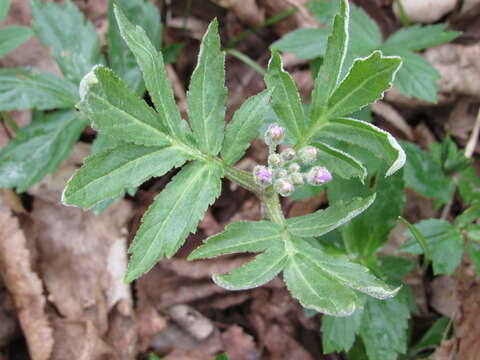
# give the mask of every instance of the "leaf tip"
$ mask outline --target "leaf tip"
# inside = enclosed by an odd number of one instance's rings
[[[81,79],[79,87],[79,93],[81,101],[84,101],[90,87],[98,83],[98,79],[96,75],[96,70],[100,67],[102,67],[102,65],[95,65],[91,70],[90,72],[89,72]]]

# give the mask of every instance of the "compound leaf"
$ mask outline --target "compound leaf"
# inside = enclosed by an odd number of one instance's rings
[[[214,163],[205,163],[197,161],[184,167],[155,199],[142,219],[142,224],[129,251],[132,255],[126,276],[126,281],[132,281],[151,269],[156,262],[163,256],[172,257],[181,246],[189,233],[195,231],[197,225],[210,204],[220,195],[221,186],[222,169]]]
[[[225,87],[225,56],[221,49],[220,38],[218,32],[218,23],[215,18],[209,26],[207,31],[203,38],[200,48],[197,65],[192,75],[187,96],[189,119],[196,139],[201,150],[212,155],[216,155],[220,151],[223,140],[224,121],[227,90]]]
[[[321,126],[317,136],[317,140],[328,139],[339,140],[357,145],[367,149],[386,161],[389,167],[385,175],[390,176],[400,169],[405,164],[406,158],[405,153],[395,138],[387,132],[369,123],[359,120],[347,118],[330,119],[329,122]]]
[[[221,233],[208,238],[204,241],[203,245],[194,250],[189,256],[189,260],[205,258],[212,258],[221,255],[242,252],[260,252],[265,250],[277,243],[282,241],[281,235],[282,229],[276,224],[270,221],[259,221],[257,222],[236,222],[228,225],[225,231]]]
[[[365,106],[370,104],[383,97],[384,92],[392,86],[392,82],[401,64],[401,58],[383,56],[382,52],[377,50],[365,58],[356,59],[346,76],[333,93],[328,101],[326,113],[328,117],[334,117],[349,114],[358,110]]]
[[[19,110],[35,108],[41,110],[72,108],[79,100],[77,87],[69,81],[38,69],[28,68],[9,68],[5,69],[0,69],[0,110]]]
[[[319,237],[331,231],[348,222],[366,210],[375,200],[375,194],[366,198],[356,198],[346,202],[341,201],[334,204],[323,210],[319,210],[314,213],[302,216],[287,219],[287,228],[289,232],[297,236],[306,237]]]
[[[21,193],[40,180],[47,174],[53,172],[68,155],[86,125],[85,121],[81,120],[74,111],[58,111],[47,114],[41,114],[40,118],[33,120],[31,124],[20,129],[16,134],[15,138],[8,143],[0,152],[0,188],[11,188],[16,187],[17,192]]]
[[[187,130],[180,113],[176,105],[172,89],[165,69],[162,55],[157,50],[141,27],[133,25],[124,14],[119,7],[114,6],[114,11],[121,35],[137,60],[143,75],[146,87],[155,106],[162,124],[167,130],[169,134],[181,139],[185,140]]]
[[[287,253],[286,253],[282,242],[277,242],[272,246],[271,246],[264,252],[256,256],[254,260],[250,261],[226,275],[214,275],[212,278],[216,284],[228,290],[242,290],[254,288],[262,285],[273,279],[283,268],[287,260]]]
[[[181,166],[189,157],[175,146],[159,147],[148,147],[132,144],[123,144],[94,155],[87,159],[84,164],[73,176],[69,181],[63,193],[63,202],[68,205],[75,205],[87,209],[104,200],[123,194],[126,188],[137,187],[153,176],[161,176],[174,167]]]
[[[118,24],[114,12],[113,5],[114,1],[109,1],[108,15],[109,25],[106,35],[108,46],[108,57],[110,66],[127,84],[130,88],[134,89],[136,93],[141,95],[145,90],[145,85],[142,78],[142,74],[140,69],[136,63],[134,56],[122,38],[120,33]],[[162,28],[160,16],[158,9],[154,4],[140,0],[116,0],[116,4],[122,8],[129,16],[133,24],[141,26],[156,49],[158,49],[161,43]]]
[[[0,28],[0,57],[6,54],[15,49],[20,45],[29,39],[33,34],[33,32],[30,28],[21,26],[8,26],[10,27]]]
[[[147,146],[162,146],[171,144],[170,138],[165,134],[163,126],[154,110],[150,107],[131,90],[110,70],[100,65],[94,67],[90,73],[85,76],[80,85],[80,93],[83,101],[79,106],[80,110],[91,120],[93,127],[99,131],[124,141]]]
[[[52,49],[52,54],[66,78],[78,84],[84,75],[88,73],[94,65],[104,63],[100,53],[100,43],[99,38],[92,24],[88,22],[76,6],[71,1],[66,0],[63,6],[54,2],[44,2],[37,0],[30,0],[30,4],[32,11],[33,21],[32,25],[36,35],[39,37],[43,44]]]
[[[272,106],[277,116],[280,123],[286,130],[286,135],[288,140],[293,143],[297,142],[299,138],[303,135],[305,123],[305,117],[299,93],[295,84],[289,73],[283,69],[281,58],[277,51],[272,51],[272,56],[269,62],[267,75],[265,79],[268,88],[273,90],[272,97]]]
[[[240,108],[236,111],[226,129],[225,137],[221,154],[222,158],[228,165],[232,165],[242,157],[252,141],[258,133],[258,130],[263,123],[268,109],[268,104],[270,99],[271,91],[266,90],[254,96],[244,102]]]

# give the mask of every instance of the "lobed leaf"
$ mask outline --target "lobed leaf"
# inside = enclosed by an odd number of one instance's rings
[[[134,280],[152,268],[155,263],[163,256],[172,257],[181,246],[189,233],[195,231],[197,225],[209,205],[220,195],[221,186],[222,169],[214,163],[204,163],[196,161],[184,167],[155,199],[142,219],[142,224],[129,251],[132,254],[125,279],[130,282]]]
[[[272,246],[271,246],[264,252],[256,256],[254,260],[250,261],[226,275],[214,275],[212,278],[216,284],[228,290],[242,290],[254,288],[262,285],[272,280],[284,267],[288,258],[282,242],[277,242]]]
[[[74,111],[57,111],[47,114],[42,114],[29,125],[20,129],[13,140],[0,150],[0,188],[15,188],[20,193],[25,191],[35,183],[39,181],[47,174],[53,172],[68,155],[86,125],[86,121],[81,120]]]
[[[95,64],[103,63],[103,59],[100,53],[100,42],[97,34],[92,24],[86,20],[84,16],[70,0],[65,0],[64,6],[53,2],[43,2],[39,0],[29,0],[32,11],[33,20],[32,25],[35,32],[44,45],[52,49],[52,54],[65,77],[75,83],[79,83],[83,76],[88,73]]]
[[[30,68],[7,68],[5,69],[0,69],[0,109],[5,111],[30,109],[35,108],[41,110],[72,108],[79,100],[76,86],[69,81],[38,69]]]
[[[287,219],[287,228],[289,232],[297,236],[308,237],[319,237],[337,228],[353,219],[367,209],[375,200],[375,194],[366,198],[356,198],[346,202],[341,201],[330,206],[324,210],[319,210],[314,213],[302,216]]]
[[[15,49],[30,38],[33,34],[33,32],[30,28],[21,26],[8,26],[0,29],[0,57],[1,57]]]
[[[347,51],[348,43],[349,5],[348,0],[341,0],[341,5],[340,14],[336,15],[333,25],[333,31],[328,40],[325,56],[321,67],[315,80],[311,106],[309,116],[311,123],[316,123],[325,110],[325,107],[330,97],[338,85],[343,65]]]
[[[305,119],[303,108],[298,90],[291,76],[283,69],[280,55],[276,51],[272,51],[272,56],[269,62],[267,75],[265,79],[268,88],[273,91],[272,96],[272,106],[277,116],[280,123],[286,130],[287,139],[292,143],[296,143],[304,133]]]
[[[328,102],[326,111],[329,117],[335,117],[349,114],[360,109],[365,106],[370,104],[383,97],[384,92],[392,86],[392,82],[401,64],[401,58],[383,56],[381,51],[374,51],[372,54],[365,58],[356,59],[353,64],[348,73],[332,94]]]
[[[347,118],[339,118],[337,119],[332,119],[321,127],[317,133],[317,139],[320,140],[327,138],[342,141],[360,146],[372,152],[379,157],[385,160],[389,166],[385,176],[390,176],[404,166],[406,159],[406,155],[402,148],[391,134],[369,123],[359,120]]]
[[[257,222],[237,222],[229,224],[224,232],[210,237],[204,241],[203,245],[194,250],[188,258],[189,260],[207,258],[211,258],[222,255],[240,252],[259,252],[264,251],[282,240],[281,234],[282,230],[278,225],[270,221],[259,221]]]
[[[148,147],[132,144],[123,144],[94,155],[88,158],[83,166],[78,170],[68,182],[63,194],[63,202],[67,205],[75,205],[87,209],[104,200],[123,194],[125,189],[139,186],[153,176],[161,176],[174,167],[180,166],[190,157],[176,146],[158,147]]]
[[[218,32],[218,23],[215,18],[210,24],[203,38],[200,48],[197,65],[192,75],[187,96],[189,120],[199,147],[202,151],[215,156],[220,150],[222,145],[223,139],[225,108],[227,93],[225,86],[225,55],[221,50],[220,38]]]
[[[79,107],[82,112],[90,119],[94,128],[99,131],[127,142],[149,146],[163,146],[171,144],[171,140],[166,134],[163,125],[154,110],[141,99],[120,79],[110,70],[100,65],[94,67],[90,73],[85,76],[80,86],[80,94],[83,100]]]
[[[250,145],[251,141],[257,136],[258,130],[265,120],[271,93],[271,90],[266,90],[256,95],[251,97],[243,103],[241,107],[236,111],[226,129],[221,155],[227,165],[232,165],[242,158],[246,150]]]
[[[340,317],[325,315],[322,318],[321,328],[322,334],[322,346],[324,355],[334,352],[349,351],[352,347],[355,341],[356,334],[359,332],[363,315],[363,309],[358,308],[354,313],[347,317]]]
[[[310,60],[322,56],[324,56],[327,44],[328,36],[330,33],[329,29],[319,28],[300,28],[289,33],[284,36],[279,40],[278,40],[271,45],[272,48],[283,52],[293,52],[298,58]]]
[[[109,1],[108,16],[109,27],[106,33],[106,38],[108,45],[108,54],[109,64],[113,71],[121,77],[137,94],[142,95],[145,90],[145,85],[143,81],[141,70],[136,63],[134,56],[122,38],[114,12],[113,1]],[[148,38],[157,50],[161,43],[162,25],[158,9],[154,4],[140,0],[116,0],[116,4],[129,14],[132,23],[143,28]]]
[[[165,69],[162,55],[157,50],[141,27],[133,25],[127,18],[119,7],[114,6],[114,11],[121,34],[127,45],[135,56],[142,72],[146,87],[155,106],[162,125],[167,131],[171,135],[183,140],[185,139],[188,132],[180,113],[176,105],[172,89]]]
[[[367,177],[367,170],[361,162],[351,155],[339,149],[324,143],[317,142],[312,144],[314,146],[319,150],[317,157],[317,165],[321,165],[327,167],[332,173],[337,174],[341,177],[348,179],[348,178],[357,177],[362,181]]]

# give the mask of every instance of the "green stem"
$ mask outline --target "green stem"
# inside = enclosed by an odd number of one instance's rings
[[[251,173],[241,170],[232,166],[229,166],[219,159],[216,159],[219,163],[224,169],[226,177],[230,180],[236,183],[242,187],[250,191],[259,197],[261,196],[261,190],[259,186],[253,181],[253,177]]]
[[[263,76],[266,76],[267,73],[265,69],[252,59],[246,55],[237,50],[233,49],[226,49],[225,51],[227,54],[232,56],[238,59],[246,64],[259,73]]]

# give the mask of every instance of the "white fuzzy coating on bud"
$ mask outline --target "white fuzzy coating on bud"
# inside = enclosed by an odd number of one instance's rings
[[[265,166],[261,165],[256,165],[253,171],[253,176],[255,183],[256,183],[261,186],[264,187],[270,186],[273,182],[273,170]]]
[[[300,165],[297,163],[293,163],[288,166],[288,171],[292,173],[296,173],[300,171],[301,169]]]
[[[275,168],[282,167],[283,165],[283,160],[279,154],[273,153],[274,154],[270,154],[268,158],[268,165],[271,167]]]
[[[295,188],[293,184],[290,180],[286,179],[277,179],[274,184],[274,190],[279,194],[284,197],[288,197],[289,196],[294,192]]]
[[[82,102],[84,100],[90,86],[95,84],[99,82],[95,74],[95,71],[98,65],[96,65],[91,69],[92,70],[88,73],[81,79],[79,87],[79,95]]]
[[[332,180],[332,175],[329,170],[324,167],[319,166],[315,166],[311,168],[306,177],[308,183],[312,185],[317,186],[328,183]]]
[[[283,140],[285,135],[285,130],[283,127],[276,123],[270,125],[265,133],[265,142],[269,145],[276,145],[281,144]]]
[[[291,148],[286,148],[288,149],[283,150],[280,155],[284,161],[289,161],[294,159],[296,155],[296,154],[295,150]]]
[[[311,164],[316,161],[318,153],[318,151],[316,147],[310,146],[305,146],[298,151],[298,157],[302,163],[307,164]]]
[[[292,183],[296,186],[299,186],[304,185],[304,178],[302,174],[303,173],[295,172],[291,174],[290,174],[289,178]]]
[[[287,170],[283,168],[280,168],[275,171],[275,178],[285,178],[289,175],[288,174]]]

